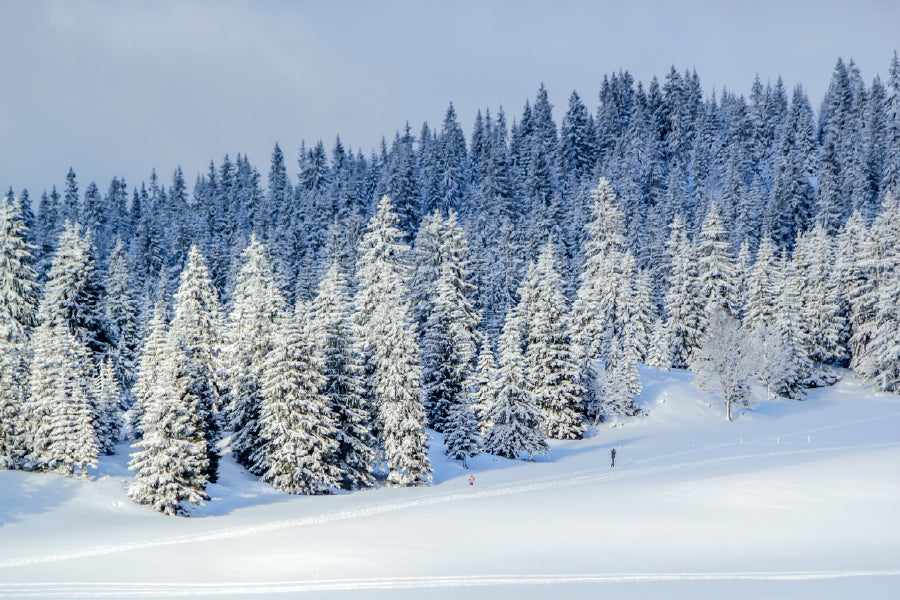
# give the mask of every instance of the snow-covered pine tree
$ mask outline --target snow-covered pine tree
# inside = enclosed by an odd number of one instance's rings
[[[859,371],[860,362],[866,355],[866,348],[870,340],[868,324],[874,319],[876,298],[871,292],[877,281],[877,262],[875,258],[875,244],[863,219],[858,212],[853,212],[838,237],[837,265],[840,279],[841,301],[845,306],[845,312],[849,331],[847,343],[850,356],[850,367]]]
[[[52,262],[44,292],[37,314],[40,324],[32,340],[32,360],[29,379],[29,399],[25,409],[30,431],[29,463],[36,469],[57,471],[70,475],[78,471],[84,476],[88,467],[96,463],[98,443],[93,421],[95,417],[94,379],[99,376],[99,359],[109,348],[109,336],[102,304],[102,287],[96,273],[89,237],[80,238],[76,225],[67,224]]]
[[[88,467],[95,466],[99,448],[94,426],[96,402],[92,392],[93,374],[90,353],[77,339],[63,322],[55,325],[42,323],[35,331],[32,341],[33,356],[29,384],[29,400],[27,410],[30,433],[30,454],[28,460],[31,467],[37,470],[52,471],[71,476],[77,472],[86,477]]]
[[[805,350],[812,362],[826,365],[838,363],[843,360],[845,342],[843,338],[846,327],[845,318],[840,309],[838,284],[840,278],[834,277],[835,253],[833,236],[829,235],[822,223],[817,223],[812,230],[799,235],[794,248],[793,260],[803,311],[803,324],[808,345]]]
[[[614,339],[612,343],[611,352],[612,360],[604,364],[602,374],[598,375],[600,382],[600,390],[599,399],[600,409],[596,417],[602,418],[608,415],[636,416],[643,413],[635,400],[642,390],[638,368],[638,359],[633,345],[629,340],[629,336],[622,336]]]
[[[357,346],[356,336],[350,317],[350,306],[347,276],[338,262],[334,261],[322,281],[312,307],[312,327],[317,348],[322,357],[322,372],[325,382],[320,392],[328,399],[330,408],[334,415],[337,434],[336,464],[340,471],[340,487],[349,490],[371,487],[374,483],[373,470],[375,441],[371,429],[373,416],[369,404],[363,396],[362,365]]]
[[[120,382],[124,394],[123,404],[128,405],[136,374],[138,349],[140,344],[138,333],[138,308],[133,293],[133,287],[129,271],[128,253],[124,242],[120,237],[116,237],[115,243],[109,255],[104,286],[106,293],[105,310],[110,332],[112,345],[110,354],[113,358],[116,379]]]
[[[139,420],[140,439],[135,445],[137,449],[131,456],[129,469],[135,472],[135,478],[127,490],[128,496],[137,503],[151,506],[157,511],[170,515],[186,515],[189,506],[201,504],[207,497],[205,490],[208,480],[208,456],[205,436],[186,406],[176,395],[175,376],[177,368],[175,352],[163,351],[156,355],[155,374],[152,387],[143,374],[147,356],[146,347],[138,385],[147,385],[150,389],[140,395],[143,410]],[[159,310],[159,328],[164,329],[165,325]]]
[[[392,485],[422,485],[431,481],[431,467],[427,454],[427,435],[425,431],[425,414],[421,396],[421,374],[418,362],[419,351],[407,301],[406,264],[403,258],[408,246],[401,243],[402,232],[396,227],[397,217],[389,198],[384,195],[361,243],[357,273],[359,282],[354,319],[359,328],[367,364],[368,385],[378,418],[377,425],[389,471],[388,483]]]
[[[452,405],[445,430],[445,444],[447,456],[454,460],[462,460],[465,468],[467,458],[477,455],[481,448],[481,443],[478,420],[473,410],[468,394],[464,394],[459,401]]]
[[[388,484],[400,486],[424,485],[431,481],[431,467],[427,452],[426,417],[421,395],[420,370],[413,326],[408,317],[408,308],[399,297],[391,298],[378,307],[372,319],[375,347],[373,358],[374,369],[371,386],[376,400],[385,456],[389,470]]]
[[[895,270],[893,276],[883,275],[884,279],[878,287],[878,295],[872,341],[869,348],[870,357],[864,362],[868,367],[868,373],[873,375],[878,388],[884,391],[897,392],[900,388],[900,305],[897,300],[900,296],[900,284]]]
[[[900,195],[896,200],[892,193],[888,193],[870,230],[870,236],[874,241],[874,251],[871,256],[874,285],[868,287],[865,298],[858,301],[860,308],[867,306],[872,310],[872,317],[859,332],[859,337],[868,337],[864,358],[859,361],[861,373],[874,379],[881,390],[890,391],[900,390],[900,345],[900,310],[897,300],[898,294],[897,274],[900,269]]]
[[[0,202],[0,469],[20,468],[27,451],[27,438],[26,407],[28,380],[29,344],[37,306],[37,275],[33,267],[32,247],[26,241],[26,228],[18,202],[5,199]]]
[[[294,494],[318,494],[338,485],[340,474],[336,464],[338,446],[335,418],[329,406],[329,399],[320,391],[326,384],[315,354],[315,345],[306,327],[295,318],[288,317],[281,320],[270,349],[265,356],[261,373],[260,446],[251,458],[262,469],[262,479],[280,490]]]
[[[736,315],[742,320],[748,300],[749,277],[752,269],[752,261],[749,240],[745,240],[741,243],[735,265],[735,288],[736,298],[735,305]]]
[[[630,272],[626,281],[621,269],[625,245],[623,216],[616,202],[616,196],[607,178],[601,178],[597,187],[591,194],[593,200],[592,219],[586,226],[587,238],[585,252],[585,264],[573,309],[573,341],[578,353],[590,360],[604,359],[608,357],[613,338],[621,334],[621,327],[625,324],[616,321],[616,308],[622,294],[630,292]]]
[[[698,268],[697,291],[700,301],[704,303],[704,311],[700,313],[701,317],[700,329],[705,331],[705,323],[708,315],[712,314],[716,309],[720,309],[733,316],[735,312],[735,305],[739,300],[739,295],[735,285],[736,272],[732,257],[729,252],[731,244],[717,206],[714,202],[708,210],[701,229],[697,253],[698,257],[697,264]]]
[[[650,345],[646,360],[646,366],[656,369],[657,379],[659,379],[659,372],[661,369],[666,371],[670,370],[672,364],[671,351],[671,341],[669,338],[669,329],[663,319],[657,318],[654,323],[651,338]]]
[[[513,310],[507,314],[500,340],[500,363],[494,385],[494,393],[486,420],[491,425],[484,437],[484,450],[489,453],[509,458],[518,458],[523,455],[531,458],[538,454],[545,454],[549,448],[541,426],[542,414],[526,384],[524,370],[524,359],[521,348],[521,327],[517,311]]]
[[[98,373],[100,360],[111,349],[111,336],[103,303],[105,292],[96,269],[93,249],[89,235],[80,236],[78,224],[67,222],[59,238],[57,249],[52,261],[38,314],[38,322],[53,326],[64,323],[80,343],[88,347],[92,354],[93,374]]]
[[[488,414],[495,391],[493,385],[497,375],[494,354],[490,339],[486,336],[482,340],[475,370],[468,380],[467,385],[472,402],[472,409],[475,414],[479,424],[479,431],[482,435],[486,433],[491,424],[488,419]]]
[[[454,346],[451,336],[452,325],[448,292],[449,286],[446,276],[442,276],[438,283],[438,296],[425,324],[420,346],[421,357],[423,402],[430,427],[440,432],[444,432],[453,406],[460,402],[464,389],[465,365],[461,364],[458,349]]]
[[[640,293],[634,273],[635,269],[634,260],[630,252],[626,251],[622,254],[621,269],[621,290],[615,305],[615,318],[619,332],[612,341],[604,367],[603,391],[600,398],[600,417],[604,414],[619,414],[627,416],[634,416],[642,413],[635,400],[642,390],[638,366],[646,352],[651,309],[645,291]]]
[[[770,237],[764,237],[760,243],[755,260],[747,280],[747,301],[744,309],[743,324],[750,331],[757,331],[764,327],[771,328],[773,317],[777,309],[778,293],[777,284],[780,279],[774,245]]]
[[[629,316],[626,322],[626,335],[630,337],[634,350],[639,362],[646,362],[649,353],[652,336],[656,310],[651,298],[652,288],[649,271],[641,270],[634,275],[632,286],[632,294],[628,299],[628,310]]]
[[[205,470],[201,477],[199,489],[204,490],[206,483],[213,483],[217,480],[220,455],[218,444],[221,437],[221,426],[219,416],[221,397],[221,388],[219,372],[221,340],[221,330],[219,302],[203,257],[196,245],[189,250],[187,263],[182,273],[180,286],[175,296],[173,315],[168,334],[168,349],[175,361],[174,386],[174,401],[180,410],[187,411],[191,418],[193,428],[202,438],[203,450],[206,456]]]
[[[260,383],[264,359],[271,349],[277,325],[285,315],[286,304],[277,285],[264,247],[254,234],[248,246],[241,254],[242,265],[236,279],[226,333],[225,355],[224,359],[228,376],[229,400],[228,414],[230,428],[233,432],[231,443],[232,452],[237,462],[256,475],[262,474],[264,468],[250,458],[259,450],[261,390]]]
[[[466,365],[465,372],[470,373],[471,364],[476,358],[478,340],[480,336],[477,330],[481,317],[474,307],[475,286],[471,281],[470,248],[463,229],[459,224],[456,211],[450,210],[443,221],[441,231],[441,271],[438,275],[446,278],[448,288],[444,296],[448,296],[452,322],[451,337],[460,354],[461,364]]]
[[[168,348],[168,311],[165,298],[161,298],[157,303],[153,311],[147,327],[149,333],[143,344],[136,372],[136,381],[132,390],[133,398],[132,405],[127,414],[127,419],[132,436],[137,439],[143,434],[140,424],[145,408],[152,402],[164,363],[165,355]]]
[[[404,281],[408,267],[404,257],[410,248],[402,242],[404,234],[397,226],[398,218],[390,200],[387,196],[383,196],[360,242],[356,269],[357,289],[354,301],[353,321],[357,329],[364,366],[365,385],[370,386],[374,367],[372,360],[374,350],[373,329],[371,321],[380,303],[394,297],[396,283]],[[377,398],[372,397],[373,407],[377,412]]]
[[[121,440],[123,426],[122,395],[119,383],[115,376],[115,368],[111,360],[108,356],[101,364],[99,374],[94,380],[92,397],[94,401],[93,412],[93,422],[99,450],[102,454],[111,455],[115,454],[115,446]]]
[[[462,230],[457,224],[455,212],[451,210],[447,219],[438,222],[438,235],[439,245],[437,252],[437,278],[427,291],[426,300],[428,310],[421,338],[423,390],[426,410],[430,425],[438,431],[443,431],[452,406],[461,400],[465,381],[470,375],[477,345],[477,326],[479,318],[469,297],[474,289],[468,280],[467,246]]]
[[[433,307],[434,286],[440,276],[443,244],[442,238],[443,220],[440,213],[432,212],[424,217],[420,223],[410,255],[412,270],[410,289],[410,305],[420,338],[425,334],[425,323]]]
[[[690,355],[699,345],[702,324],[701,315],[703,309],[698,292],[697,267],[693,247],[687,235],[683,219],[680,215],[676,215],[671,224],[671,234],[669,240],[669,251],[672,258],[671,272],[666,301],[667,324],[672,345],[672,367],[677,368],[687,368]]]
[[[522,287],[542,292],[535,294],[536,300],[521,317],[525,324],[527,345],[524,357],[526,368],[526,385],[532,397],[543,413],[542,426],[546,437],[558,439],[579,439],[583,436],[584,426],[579,410],[582,403],[578,363],[571,349],[568,308],[562,289],[562,279],[555,267],[553,242],[548,242],[542,249],[536,268]],[[526,298],[530,293],[523,290],[519,295]]]
[[[791,357],[789,363],[785,364],[782,373],[782,378],[774,383],[774,389],[777,394],[792,399],[801,399],[812,369],[806,350],[807,344],[801,318],[802,308],[793,262],[782,253],[779,262],[778,279],[776,286],[778,295],[773,326],[776,333],[781,336],[782,342],[787,350],[787,355]]]
[[[477,309],[484,317],[482,329],[485,334],[496,340],[499,336],[506,313],[517,303],[516,290],[525,271],[522,248],[522,233],[507,215],[502,214],[495,219],[481,215],[467,221],[467,225],[473,245],[473,261],[472,266],[473,280],[477,285]]]

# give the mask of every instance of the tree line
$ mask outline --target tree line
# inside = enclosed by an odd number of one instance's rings
[[[322,143],[300,149],[299,176],[291,183],[280,147],[274,149],[266,188],[245,155],[210,166],[189,195],[180,168],[166,189],[155,174],[129,196],[124,180],[114,177],[105,196],[91,183],[82,195],[70,169],[64,194],[43,193],[34,214],[27,193],[9,193],[0,212],[3,344],[0,368],[0,462],[6,467],[83,474],[126,433],[134,437],[132,498],[168,513],[186,512],[215,480],[225,437],[236,461],[277,488],[296,494],[368,487],[381,475],[392,485],[420,485],[430,481],[427,427],[441,434],[447,455],[462,460],[482,451],[518,459],[547,451],[547,439],[573,439],[607,416],[640,414],[638,366],[690,368],[729,404],[747,401],[745,377],[756,377],[774,394],[800,399],[805,388],[834,382],[833,366],[850,366],[893,392],[900,369],[896,307],[898,207],[891,194],[900,172],[900,64],[894,56],[889,83],[865,86],[855,65],[838,61],[817,121],[800,87],[789,102],[782,85],[754,83],[749,100],[726,92],[703,99],[696,73],[672,72],[644,87],[624,71],[604,78],[597,114],[589,113],[575,92],[558,128],[544,87],[508,129],[504,111],[479,113],[468,145],[451,106],[438,133],[425,124],[416,138],[408,126],[369,157],[346,151],[338,138],[329,158]],[[723,339],[753,340],[754,367],[728,386],[714,360]]]

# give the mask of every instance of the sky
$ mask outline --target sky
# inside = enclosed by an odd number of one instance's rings
[[[895,0],[744,1],[740,2],[637,0],[626,1],[368,1],[314,2],[7,0],[0,2],[0,86],[0,188],[28,189],[33,198],[53,185],[62,190],[69,167],[74,168],[82,192],[92,180],[105,192],[112,176],[124,176],[130,188],[146,180],[155,168],[164,184],[180,164],[190,185],[212,160],[244,153],[265,177],[276,141],[286,154],[289,171],[295,175],[301,139],[309,145],[323,139],[329,151],[337,134],[346,146],[369,153],[408,121],[416,133],[424,121],[439,126],[451,100],[468,137],[477,109],[504,107],[509,123],[544,82],[559,121],[574,89],[594,111],[603,75],[625,69],[645,84],[654,75],[662,79],[671,67],[697,70],[706,95],[724,88],[747,95],[756,73],[765,82],[782,77],[788,91],[801,82],[818,108],[837,58],[854,59],[867,83],[877,74],[884,80],[894,52],[900,45],[900,3]]]

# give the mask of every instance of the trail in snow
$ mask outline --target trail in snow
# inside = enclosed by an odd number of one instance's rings
[[[732,581],[808,581],[850,578],[885,577],[900,577],[900,570],[839,570],[833,571],[704,572],[544,575],[433,576],[351,579],[311,580],[283,582],[210,583],[206,584],[184,583],[111,583],[93,582],[0,584],[0,598],[98,597],[168,597],[246,595],[262,595],[330,591],[487,587],[515,585],[537,585]]]
[[[843,451],[854,449],[868,449],[900,446],[900,441],[874,444],[861,444],[823,448],[813,448],[714,458],[697,461],[632,469],[589,471],[587,475],[554,479],[545,478],[508,486],[447,494],[432,495],[426,497],[304,517],[246,526],[228,528],[179,536],[119,544],[101,545],[75,551],[20,558],[0,560],[0,570],[46,563],[73,560],[158,547],[221,540],[254,535],[289,528],[304,527],[372,516],[402,510],[465,500],[480,499],[575,486],[619,479],[633,478],[683,470],[692,470],[719,465],[779,456],[795,456]]]

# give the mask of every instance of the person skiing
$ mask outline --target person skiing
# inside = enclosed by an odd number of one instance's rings
[[[616,452],[615,448],[611,448],[611,468],[615,468],[615,462]]]
[[[470,474],[469,481],[469,483],[470,487],[474,487],[474,480],[475,482],[474,474]]]

